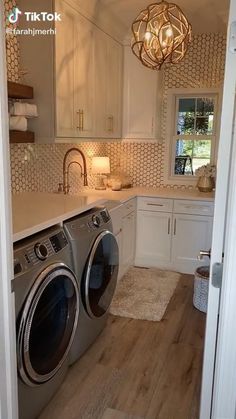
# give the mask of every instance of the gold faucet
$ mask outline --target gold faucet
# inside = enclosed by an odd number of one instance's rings
[[[69,182],[69,170],[71,165],[73,164],[77,164],[80,166],[81,170],[81,175],[84,179],[84,186],[88,186],[87,175],[87,168],[85,156],[84,153],[78,148],[74,147],[70,149],[66,152],[66,153],[63,160],[63,190],[64,194],[68,194],[69,192],[70,187]],[[66,165],[68,157],[71,152],[76,152],[80,154],[82,158],[83,164],[83,168],[81,164],[76,161],[73,161],[68,164],[68,166]]]

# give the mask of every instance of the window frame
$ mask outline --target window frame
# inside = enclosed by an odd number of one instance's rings
[[[167,95],[167,108],[166,127],[167,125],[166,133],[167,139],[165,157],[164,180],[165,184],[185,185],[195,185],[198,177],[194,175],[181,176],[183,175],[174,175],[174,165],[176,154],[176,140],[181,139],[194,140],[194,138],[198,140],[210,138],[212,142],[211,151],[211,164],[216,164],[218,146],[220,123],[221,100],[222,94],[221,89],[217,88],[189,88],[185,89],[179,88],[177,89],[169,89]],[[214,98],[215,103],[213,134],[199,135],[192,134],[184,135],[175,135],[176,131],[178,116],[178,107],[179,99],[192,98],[210,97]],[[171,121],[169,125],[167,121]]]

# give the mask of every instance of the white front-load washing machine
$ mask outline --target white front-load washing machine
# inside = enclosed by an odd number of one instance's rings
[[[105,208],[93,208],[85,213],[67,221],[64,226],[65,232],[71,245],[73,256],[73,268],[77,278],[80,291],[80,310],[78,324],[73,344],[70,353],[70,362],[73,363],[78,359],[95,340],[105,326],[107,319],[111,302],[116,288],[119,263],[119,252],[116,239],[112,232],[112,226],[111,219],[108,212]]]
[[[79,309],[79,293],[76,279],[72,269],[72,261],[70,248],[64,232],[60,227],[56,227],[17,243],[14,247],[14,274],[13,289],[15,294],[16,328],[16,338],[18,373],[19,419],[35,419],[50,400],[62,382],[69,367],[68,355],[76,331]]]

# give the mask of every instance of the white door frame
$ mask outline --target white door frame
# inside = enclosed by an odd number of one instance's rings
[[[233,381],[227,379],[224,383],[224,388],[227,391],[219,395],[219,377],[217,369],[222,361],[222,351],[225,346],[226,341],[222,340],[229,336],[222,335],[222,328],[230,311],[236,308],[236,298],[231,307],[225,307],[228,295],[233,295],[232,282],[231,273],[229,266],[231,262],[236,270],[236,258],[230,246],[234,244],[229,233],[225,236],[225,229],[227,205],[229,209],[227,224],[232,226],[235,225],[236,219],[233,215],[230,206],[236,198],[236,190],[232,188],[229,194],[229,172],[231,178],[235,175],[233,169],[236,159],[232,154],[234,116],[235,100],[236,72],[236,54],[231,52],[229,48],[230,32],[231,23],[236,20],[236,4],[235,0],[231,0],[227,44],[225,74],[223,99],[219,148],[218,152],[217,177],[213,234],[211,261],[211,266],[207,320],[204,357],[202,385],[200,419],[233,419],[235,416],[219,416],[218,411],[219,405],[217,399],[220,395],[221,402],[223,407],[222,398],[228,390],[228,383]],[[216,352],[216,348],[218,325],[218,317],[220,297],[220,290],[212,286],[212,270],[214,263],[222,263],[222,252],[225,251],[225,256],[223,277],[222,302],[224,310],[221,309],[220,318],[220,331],[218,344],[216,369],[215,371]],[[233,371],[224,371],[226,375],[231,373]],[[220,366],[225,368],[227,362]],[[236,388],[234,388],[235,392],[234,396],[236,400]],[[235,372],[236,374],[236,364],[234,364]],[[216,377],[213,376],[216,370]],[[230,368],[233,369],[233,363]]]
[[[10,195],[11,191],[10,175],[9,154],[8,115],[6,72],[6,59],[4,25],[4,13],[3,6],[4,2],[0,2],[0,87],[1,85],[0,94],[0,372],[0,419],[17,419],[18,415],[16,362],[15,335],[14,297],[11,291],[11,280],[13,277],[12,259],[13,261],[12,244],[11,207]]]
[[[236,311],[236,164],[236,132],[234,132],[234,137],[232,153],[232,160],[229,187],[229,192],[225,241],[225,255],[224,262],[223,279],[220,303],[220,310],[216,358],[213,394],[212,414],[212,418],[217,419],[234,419],[236,414],[236,335],[235,331]]]

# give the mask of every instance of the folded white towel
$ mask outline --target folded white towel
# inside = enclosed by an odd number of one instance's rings
[[[15,116],[24,116],[27,118],[31,118],[38,117],[37,105],[20,102],[14,102],[14,103],[11,109],[11,114]]]
[[[25,131],[27,131],[27,119],[25,117],[21,116],[10,116],[9,121],[9,126],[10,130]]]

